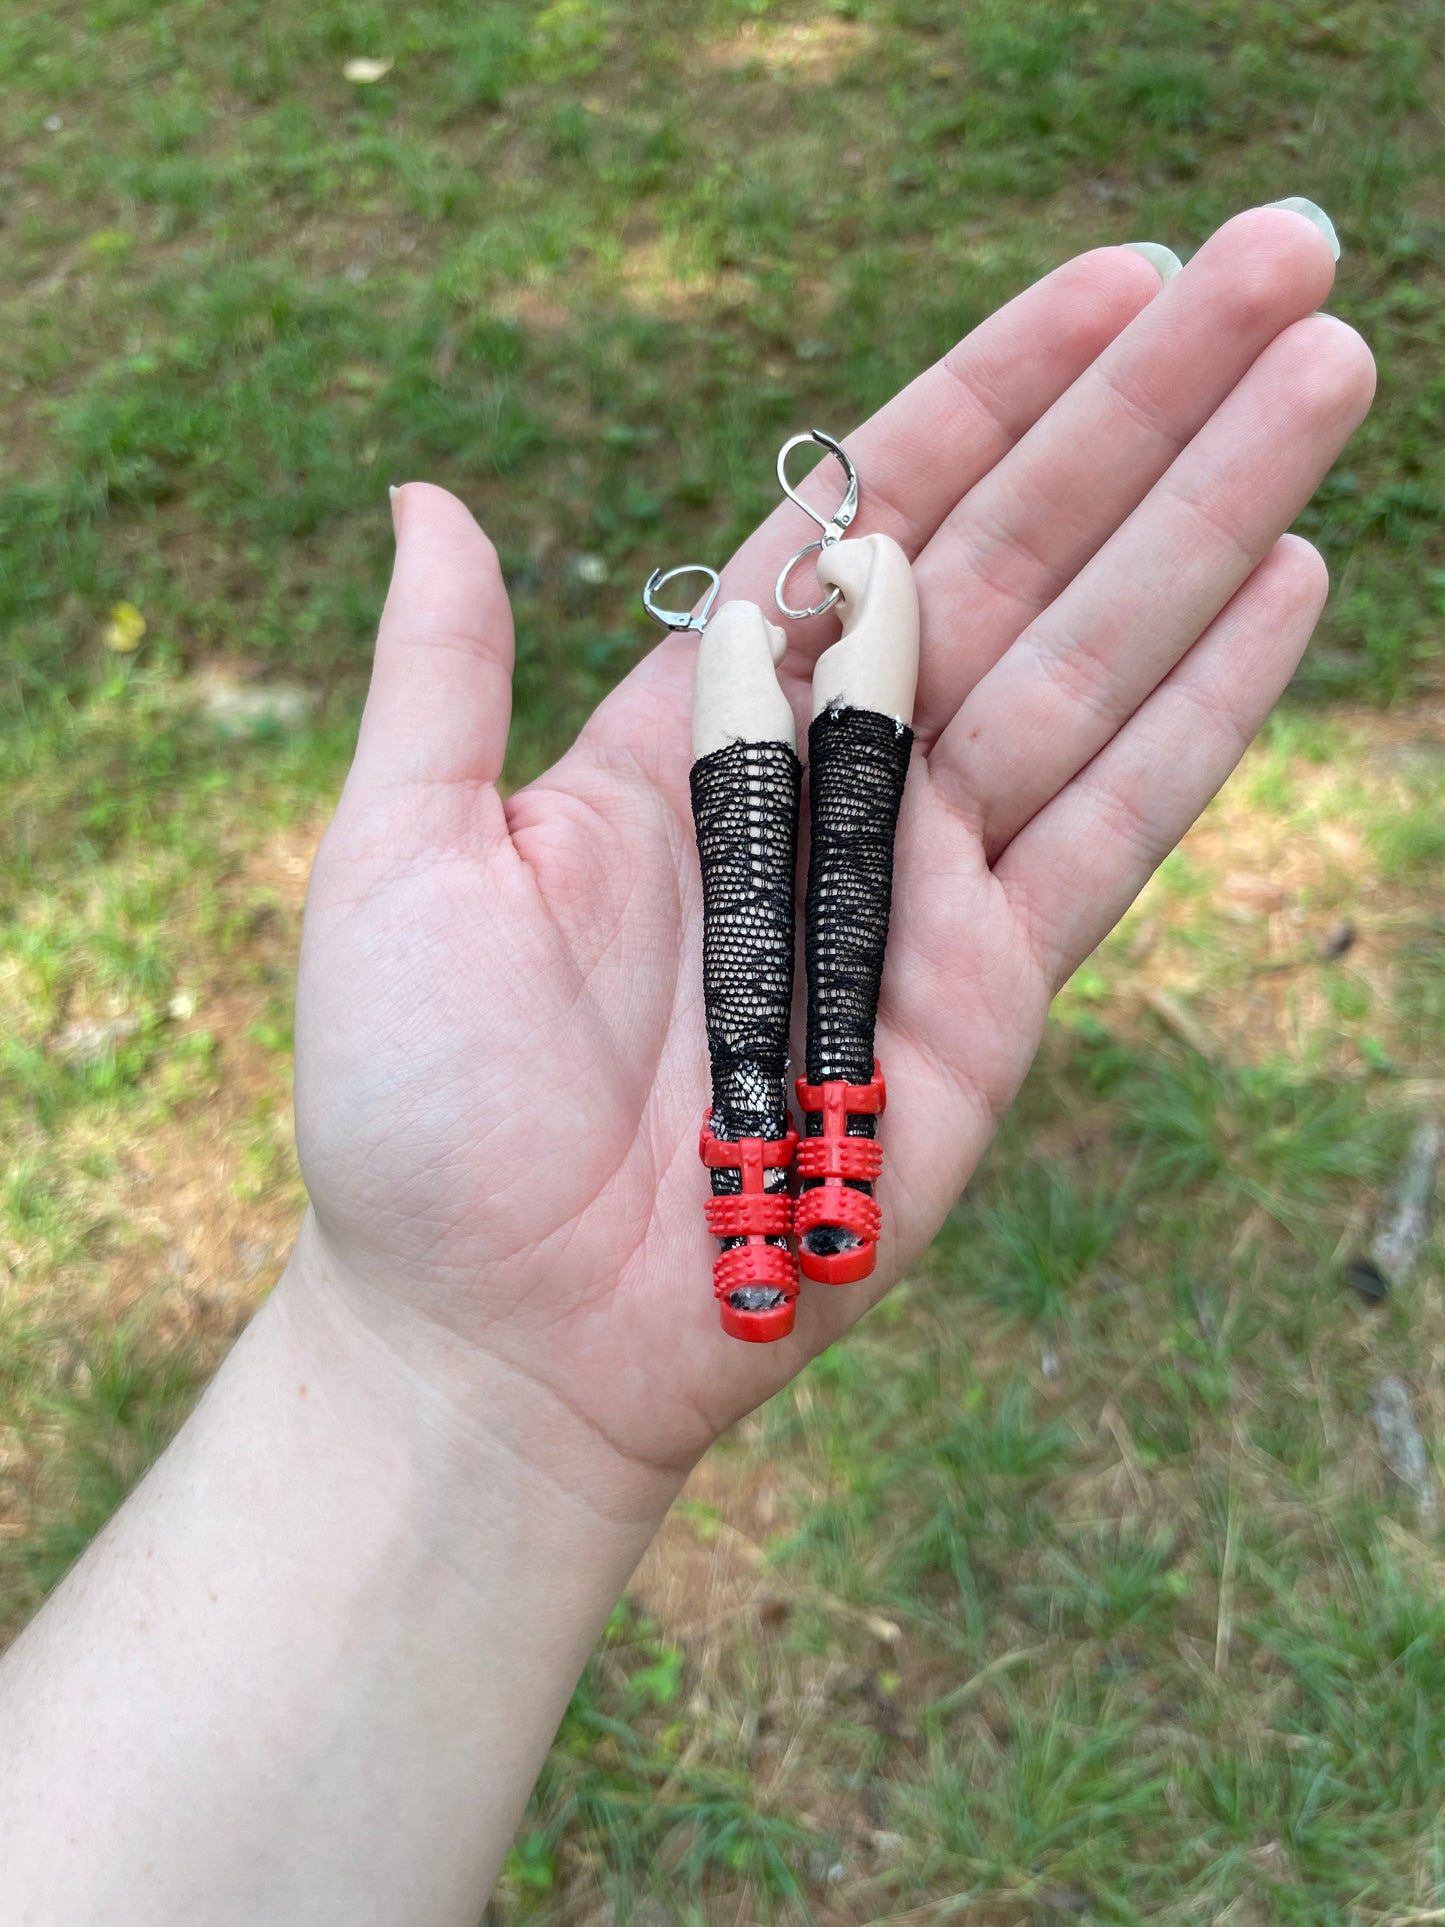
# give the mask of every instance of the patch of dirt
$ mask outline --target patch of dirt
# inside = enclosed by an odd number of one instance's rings
[[[715,73],[737,73],[760,68],[771,77],[822,85],[835,81],[846,68],[867,57],[877,43],[876,31],[864,22],[824,15],[817,18],[780,25],[750,20],[732,34],[701,50],[704,64]]]
[[[1156,879],[1142,896],[1134,936],[1123,954],[1130,966],[1109,1014],[1110,1027],[1158,1032],[1159,1023],[1207,1057],[1247,1064],[1297,1056],[1300,1038],[1331,1039],[1328,1069],[1357,1075],[1365,1068],[1351,1030],[1334,1016],[1330,997],[1342,977],[1354,978],[1367,993],[1373,1022],[1386,1026],[1397,1003],[1397,955],[1403,943],[1422,933],[1435,910],[1429,890],[1379,874],[1364,829],[1328,796],[1340,777],[1339,764],[1294,763],[1289,780],[1297,804],[1280,811],[1250,801],[1246,780],[1232,784],[1180,846],[1191,867],[1211,880],[1207,905],[1214,927],[1205,945],[1188,929],[1199,917],[1195,902]],[[1445,704],[1433,703],[1394,718],[1371,711],[1335,712],[1364,779],[1387,787],[1401,771],[1445,759]]]
[[[133,1156],[119,1202],[135,1241],[109,1265],[108,1309],[119,1316],[145,1303],[153,1309],[158,1330],[170,1341],[227,1339],[239,1334],[256,1304],[276,1282],[293,1242],[301,1211],[293,1197],[251,1197],[242,1181],[244,1159],[224,1121],[207,1119],[197,1130],[174,1126],[149,1139],[144,1161]],[[289,1110],[277,1116],[277,1129],[289,1131]]]
[[[210,1040],[209,1055],[164,1048],[141,1087],[140,1103],[77,1113],[50,1154],[67,1173],[66,1209],[75,1225],[73,1256],[58,1265],[39,1262],[34,1247],[0,1252],[0,1284],[34,1355],[37,1386],[22,1393],[19,1424],[0,1424],[0,1539],[30,1534],[56,1442],[54,1426],[44,1420],[45,1373],[65,1373],[76,1343],[128,1319],[138,1322],[149,1345],[216,1364],[280,1275],[306,1204],[294,1158],[289,1058],[274,1035],[277,1000],[291,996],[308,875],[324,823],[319,820],[277,831],[255,850],[243,852],[217,894],[240,935],[225,947],[191,937],[187,904],[180,905],[178,925],[183,988],[172,1000],[165,1038],[173,1047],[194,1033]],[[169,1096],[166,1079],[196,1069],[200,1079],[194,1095]],[[75,1007],[103,1000],[80,991]],[[69,1028],[97,1020],[72,1016]]]
[[[299,943],[299,920],[304,904],[317,850],[330,813],[324,820],[303,825],[291,826],[277,831],[263,848],[248,859],[241,872],[241,881],[253,888],[266,887],[274,889],[297,921],[296,937]]]
[[[60,1295],[87,1299],[106,1316],[117,1318],[144,1306],[154,1313],[159,1330],[173,1342],[229,1340],[274,1284],[289,1254],[304,1203],[293,1154],[289,1061],[265,1040],[266,1020],[278,988],[293,981],[306,891],[322,823],[283,828],[243,860],[221,893],[247,920],[239,950],[212,960],[211,972],[189,986],[172,1034],[205,1033],[214,1043],[213,1089],[205,1099],[180,1106],[117,1149],[119,1173],[109,1188],[99,1276],[86,1288],[53,1281]]]
[[[630,1593],[672,1641],[693,1645],[745,1612],[758,1611],[766,1621],[773,1608],[764,1542],[778,1521],[777,1485],[766,1473],[729,1455],[713,1453],[694,1471],[635,1575]]]

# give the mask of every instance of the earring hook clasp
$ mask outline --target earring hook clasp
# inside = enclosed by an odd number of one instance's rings
[[[840,540],[856,516],[859,505],[859,482],[856,469],[840,442],[823,431],[815,429],[789,438],[780,451],[777,460],[777,476],[785,496],[804,512],[822,531],[821,536],[795,553],[784,566],[775,585],[775,601],[782,614],[792,620],[803,620],[824,613],[838,601],[841,593],[836,586],[817,604],[802,608],[793,608],[783,599],[787,581],[800,562],[812,553],[821,551]],[[846,493],[831,519],[824,517],[800,497],[789,483],[786,471],[787,460],[794,448],[814,443],[838,461],[844,472]]]
[[[720,589],[719,573],[705,565],[683,564],[664,572],[655,568],[643,588],[642,599],[646,612],[663,626],[673,631],[703,634]],[[683,576],[706,576],[711,583],[698,612],[669,610],[659,607],[654,600],[655,595],[671,581]]]

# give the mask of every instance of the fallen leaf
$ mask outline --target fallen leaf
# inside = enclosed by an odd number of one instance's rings
[[[108,1019],[82,1019],[69,1024],[52,1040],[51,1048],[55,1055],[78,1065],[87,1066],[97,1063],[119,1043],[140,1032],[141,1020],[136,1016],[120,1016]]]
[[[1218,886],[1216,894],[1218,899],[1230,905],[1262,914],[1268,914],[1283,907],[1287,899],[1286,891],[1271,878],[1257,873],[1237,872],[1226,876]]]
[[[113,606],[109,621],[102,635],[104,646],[115,653],[129,653],[135,650],[146,632],[147,624],[139,609],[126,601]]]
[[[1148,918],[1141,922],[1128,947],[1128,955],[1132,961],[1142,962],[1149,956],[1157,944],[1161,931],[1161,926],[1158,918]]]
[[[356,85],[369,85],[377,83],[391,71],[394,63],[390,58],[380,59],[356,56],[345,63],[342,70],[345,78]]]
[[[1221,1056],[1220,1047],[1210,1032],[1172,993],[1158,986],[1147,986],[1142,993],[1142,1000],[1186,1046],[1208,1062],[1217,1062]]]

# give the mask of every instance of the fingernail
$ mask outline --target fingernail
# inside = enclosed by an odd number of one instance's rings
[[[398,485],[389,485],[388,490],[389,498],[394,501],[400,491]]]
[[[1329,245],[1334,259],[1338,261],[1341,256],[1341,247],[1335,227],[1327,213],[1316,204],[1303,197],[1295,196],[1274,201],[1265,205],[1295,212],[1309,221],[1323,234]]]
[[[1169,248],[1161,244],[1144,241],[1134,241],[1123,245],[1131,251],[1138,253],[1154,267],[1160,277],[1161,283],[1168,284],[1180,271],[1183,264],[1177,255]]]
[[[399,501],[402,490],[399,485],[388,485],[388,493],[393,527],[394,539],[399,537],[400,526],[399,519],[400,512]]]

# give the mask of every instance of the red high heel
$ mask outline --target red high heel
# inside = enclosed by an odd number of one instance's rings
[[[747,1342],[769,1343],[787,1336],[793,1329],[799,1285],[797,1259],[790,1248],[766,1242],[769,1237],[787,1237],[793,1230],[794,1200],[788,1193],[764,1190],[764,1171],[789,1166],[799,1141],[792,1128],[782,1140],[746,1138],[733,1142],[718,1139],[713,1133],[709,1108],[700,1130],[699,1155],[707,1168],[738,1168],[742,1174],[740,1193],[710,1196],[704,1209],[708,1228],[716,1238],[746,1240],[721,1251],[714,1261],[713,1278],[723,1331]],[[733,1303],[735,1293],[783,1294],[780,1303],[753,1305]]]
[[[848,1115],[882,1115],[886,1105],[886,1085],[876,1057],[872,1082],[858,1087],[839,1080],[812,1086],[799,1077],[796,1087],[799,1106],[805,1113],[822,1114],[823,1135],[800,1139],[795,1162],[800,1181],[823,1180],[798,1194],[793,1221],[798,1243],[798,1262],[803,1278],[836,1286],[854,1282],[873,1273],[882,1213],[873,1195],[853,1187],[849,1181],[875,1183],[882,1169],[883,1151],[877,1140],[847,1135]],[[824,1253],[809,1248],[809,1233],[825,1229],[851,1240],[844,1249]]]

